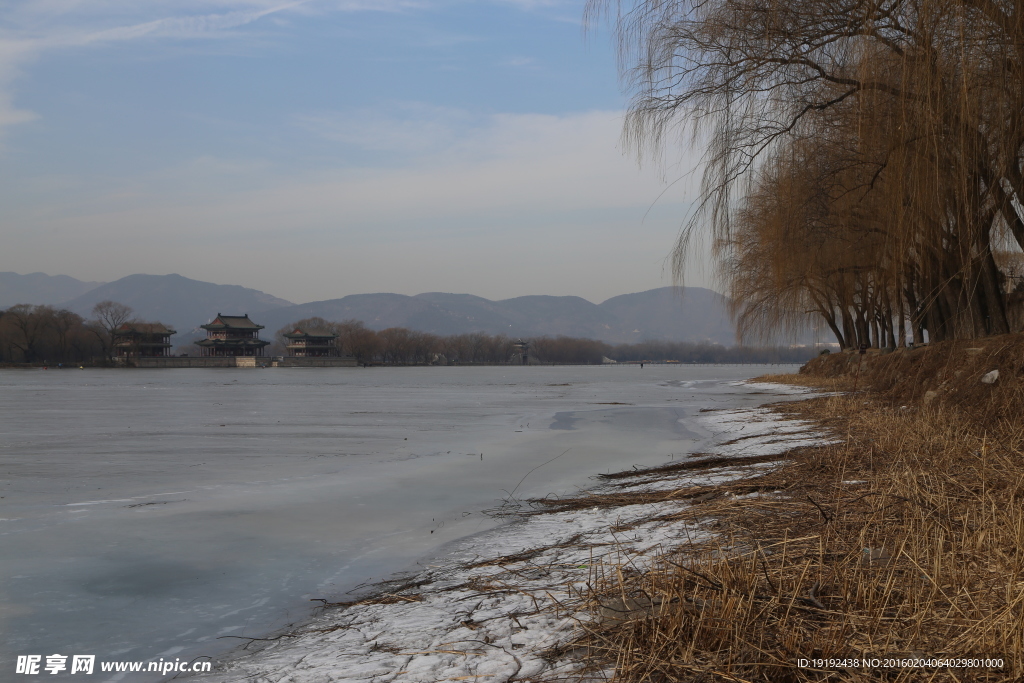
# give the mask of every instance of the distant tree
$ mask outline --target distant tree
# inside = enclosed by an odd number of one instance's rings
[[[89,327],[88,323],[80,318],[80,323],[68,332],[69,360],[85,361],[93,359],[102,355],[103,348],[99,340]]]
[[[433,364],[439,355],[454,364],[487,364],[498,365],[510,363],[517,349],[513,340],[503,335],[490,335],[482,332],[466,333],[442,337],[401,327],[393,327],[378,332],[368,329],[363,322],[353,319],[336,322],[313,316],[282,327],[276,334],[281,343],[284,335],[298,328],[309,331],[328,331],[339,335],[337,342],[340,353],[353,356],[362,363],[379,362],[396,365]],[[601,364],[605,357],[620,361],[674,361],[684,363],[755,363],[804,362],[818,350],[810,347],[727,347],[705,342],[700,343],[653,341],[613,346],[598,340],[562,336],[532,338],[530,355],[545,364]]]
[[[52,312],[48,317],[48,322],[54,334],[58,356],[62,362],[70,361],[72,347],[75,343],[75,338],[82,333],[85,321],[82,317],[75,313],[65,309],[61,309]]]
[[[31,363],[41,359],[46,336],[49,331],[48,321],[54,310],[47,306],[35,306],[27,304],[20,304],[8,308],[2,319],[3,328],[0,332],[7,347],[15,352],[22,362]]]
[[[429,364],[433,362],[435,354],[439,352],[440,347],[439,338],[435,335],[428,333],[414,331],[410,333],[409,341],[410,355],[410,362],[418,364]]]
[[[499,334],[488,339],[487,348],[487,357],[486,362],[494,364],[504,364],[509,362],[515,350],[514,342],[504,335]]]
[[[82,318],[73,312],[44,305],[37,306],[21,304],[0,313],[0,360],[7,362],[24,362],[29,363],[51,360],[63,362],[83,361],[93,358],[100,349],[96,338],[86,327]]]
[[[376,332],[367,328],[363,322],[353,319],[348,319],[338,324],[337,331],[339,335],[338,343],[343,354],[353,356],[362,363],[370,363],[377,357],[380,351],[380,341]]]
[[[470,352],[470,361],[476,363],[483,363],[488,361],[488,348],[489,336],[481,332],[475,332],[467,335]]]
[[[399,327],[391,327],[377,333],[380,343],[380,351],[384,362],[394,364],[407,364],[412,354],[412,343],[411,334],[408,329]]]
[[[440,352],[444,354],[448,361],[455,364],[462,363],[471,362],[472,358],[472,346],[470,335],[465,334],[444,337],[440,343]]]
[[[596,340],[560,336],[555,338],[545,337],[534,339],[531,345],[531,354],[544,363],[567,364],[599,364],[612,347],[604,343]]]
[[[108,359],[113,357],[113,338],[115,330],[125,323],[132,321],[134,312],[131,307],[114,301],[106,300],[96,304],[91,311],[95,319],[90,327],[99,339],[103,347],[104,354]]]

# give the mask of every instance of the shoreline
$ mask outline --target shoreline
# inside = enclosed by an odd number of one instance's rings
[[[539,681],[566,674],[585,675],[583,660],[568,646],[596,619],[617,621],[652,612],[652,605],[625,598],[594,606],[591,591],[614,577],[647,571],[667,555],[718,535],[700,520],[679,523],[680,513],[694,507],[694,501],[677,494],[687,489],[735,484],[779,465],[785,453],[797,447],[824,443],[830,438],[813,423],[783,417],[767,408],[704,409],[699,419],[717,432],[717,446],[661,467],[601,476],[603,483],[574,496],[557,500],[514,501],[491,513],[516,519],[510,523],[448,545],[448,557],[435,557],[424,570],[377,584],[375,594],[358,601],[327,604],[318,616],[298,628],[248,642],[217,663],[213,672],[193,680],[310,683],[317,681],[422,683],[446,680]],[[777,395],[811,393],[805,387],[736,381]]]

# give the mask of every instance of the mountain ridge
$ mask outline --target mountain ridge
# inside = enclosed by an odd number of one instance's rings
[[[261,291],[236,285],[222,285],[189,279],[178,274],[160,275],[134,274],[100,286],[60,305],[88,319],[94,306],[101,301],[113,300],[131,307],[139,318],[149,321],[159,321],[172,326],[182,335],[196,329],[219,313],[259,313],[279,307],[294,306],[292,302],[273,296]]]
[[[0,311],[18,304],[41,305],[55,305],[85,294],[89,291],[107,283],[82,281],[67,275],[50,275],[40,272],[29,273],[24,275],[12,272],[0,272]]]
[[[0,302],[26,289],[23,285],[30,280],[43,284],[33,300],[13,301],[0,308],[17,303],[42,303],[64,307],[88,318],[95,303],[109,299],[131,306],[138,318],[166,323],[179,331],[173,342],[182,344],[202,332],[198,328],[219,313],[248,314],[265,328],[264,337],[270,339],[278,329],[304,318],[319,317],[335,321],[358,319],[375,331],[391,327],[403,327],[444,336],[476,332],[517,337],[568,336],[598,339],[612,344],[652,340],[665,341],[711,342],[729,346],[735,344],[735,329],[728,312],[728,299],[714,291],[697,287],[665,287],[614,296],[598,304],[578,296],[530,295],[493,300],[467,293],[426,292],[415,295],[388,293],[355,294],[333,299],[296,304],[256,289],[194,280],[178,275],[130,275],[109,283],[86,283],[64,276],[27,275],[21,284],[4,289],[4,274],[0,273]],[[65,290],[75,294],[63,301],[52,298]]]
[[[432,292],[410,296],[391,293],[358,294],[271,310],[264,313],[264,324],[270,331],[304,318],[315,317],[338,321],[349,319],[361,320],[371,329],[379,330],[391,327],[403,327],[440,335],[482,332],[512,336],[570,336],[597,339],[610,343],[626,343],[650,340],[712,342],[728,346],[734,344],[735,329],[729,316],[727,299],[718,293],[702,288],[665,287],[614,297],[598,305],[578,296],[530,295],[494,301],[468,294]]]

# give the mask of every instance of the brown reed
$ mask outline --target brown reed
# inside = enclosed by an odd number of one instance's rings
[[[919,380],[911,387],[895,382],[871,392],[837,394],[773,407],[786,415],[818,421],[843,438],[839,444],[791,450],[782,466],[747,479],[716,486],[685,487],[675,492],[607,494],[615,503],[644,502],[671,493],[692,503],[666,518],[702,522],[714,535],[657,557],[649,570],[609,565],[595,572],[588,597],[593,619],[584,623],[584,635],[566,648],[586,660],[590,671],[614,669],[614,682],[725,681],[1014,681],[1024,673],[1024,418],[1005,407],[984,413],[962,398],[978,392],[976,370],[969,371],[959,388],[947,382],[944,396],[927,404],[902,402],[923,394]],[[907,666],[898,659],[1002,658],[1003,667],[952,668]],[[850,386],[849,373],[819,373],[769,378],[841,390]],[[876,384],[886,368],[874,366],[868,375]],[[848,660],[816,667],[814,659]],[[871,363],[903,362],[892,354]],[[1010,401],[1016,385],[1009,381],[1005,398]],[[567,501],[538,501],[557,509]],[[583,505],[613,503],[589,497]]]

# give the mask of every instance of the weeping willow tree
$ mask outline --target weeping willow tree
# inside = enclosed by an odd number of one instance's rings
[[[685,130],[704,146],[705,171],[699,205],[682,232],[673,256],[676,273],[681,279],[692,239],[699,231],[711,234],[723,279],[736,302],[741,334],[750,337],[797,326],[809,315],[822,316],[843,346],[901,344],[908,323],[916,339],[970,338],[1009,331],[1004,278],[992,254],[996,248],[1024,248],[1024,218],[1018,198],[1024,190],[1024,2],[1009,0],[658,0],[590,0],[588,15],[611,14],[616,25],[622,70],[632,99],[623,137],[641,153],[660,153],[670,138]]]
[[[808,315],[820,315],[843,347],[873,344],[896,343],[894,313],[904,314],[898,304],[894,305],[892,284],[886,279],[888,268],[877,267],[895,258],[882,219],[883,213],[873,198],[863,196],[873,168],[848,157],[841,140],[822,137],[797,141],[777,151],[759,168],[756,182],[733,215],[729,237],[717,240],[717,253],[728,277],[731,300],[741,338],[761,337],[784,330],[798,330],[804,326]]]

